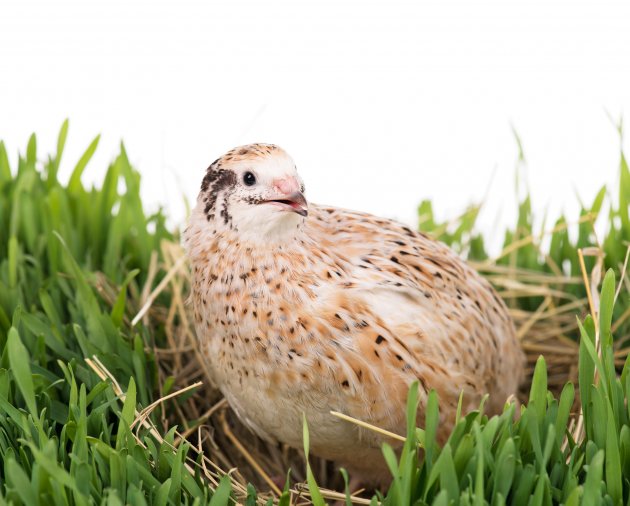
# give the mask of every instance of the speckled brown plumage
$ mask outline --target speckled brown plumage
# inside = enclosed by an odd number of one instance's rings
[[[419,421],[424,421],[423,410],[429,390],[435,389],[440,397],[441,418],[439,438],[446,438],[452,427],[460,391],[464,391],[464,408],[476,408],[483,394],[490,393],[488,411],[498,412],[509,395],[515,392],[523,372],[523,357],[505,306],[490,285],[446,246],[399,223],[358,212],[310,204],[306,213],[304,186],[290,157],[277,146],[257,144],[234,149],[209,167],[185,236],[193,273],[192,299],[197,335],[215,381],[239,417],[261,437],[299,447],[302,442],[302,412],[308,417],[312,453],[334,460],[370,479],[385,479],[386,473],[380,453],[380,437],[329,414],[332,409],[400,434],[405,432],[405,400],[410,382],[420,380]],[[255,185],[244,184],[247,171],[255,178]]]

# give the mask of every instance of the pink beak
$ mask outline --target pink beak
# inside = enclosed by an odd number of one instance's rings
[[[273,181],[273,186],[279,195],[278,198],[270,199],[262,202],[265,203],[271,203],[280,206],[288,211],[292,211],[303,216],[308,216],[308,204],[303,194],[300,190],[300,186],[296,178],[290,177],[289,178],[277,179]]]

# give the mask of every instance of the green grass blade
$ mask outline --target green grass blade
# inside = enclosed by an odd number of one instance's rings
[[[229,476],[223,476],[220,481],[219,485],[213,494],[210,502],[208,506],[226,506],[228,505],[231,492],[231,482]]]
[[[23,502],[26,505],[35,505],[39,503],[35,489],[35,488],[22,468],[13,458],[9,458],[5,463],[8,482],[9,487],[13,489]]]
[[[55,158],[55,165],[57,169],[59,168],[66,141],[67,137],[68,130],[69,124],[69,120],[66,118],[63,123],[60,130],[58,137],[56,153]]]
[[[30,361],[29,353],[23,344],[16,329],[12,327],[9,332],[7,343],[7,347],[11,371],[16,382],[25,401],[27,407],[34,419],[38,419],[38,412],[35,397],[35,393],[29,361]]]
[[[305,413],[303,416],[303,444],[306,461],[307,485],[311,496],[311,500],[315,506],[323,506],[325,503],[315,479],[309,461],[309,454],[310,440],[308,426]]]
[[[568,423],[571,409],[573,405],[575,395],[573,383],[568,382],[563,388],[561,394],[555,423],[556,443],[558,447],[560,447],[568,426]]]
[[[546,363],[542,354],[537,360],[530,390],[529,402],[530,410],[532,405],[537,419],[539,423],[542,423],[546,412],[547,398],[547,372]]]
[[[68,185],[68,190],[72,193],[77,193],[83,189],[81,178],[86,166],[92,157],[98,145],[100,139],[100,135],[97,135],[90,144],[77,163],[71,175]]]
[[[12,178],[10,166],[4,142],[0,140],[0,189],[2,188],[3,184],[9,182]]]
[[[612,498],[614,504],[618,504],[622,500],[623,492],[621,469],[621,460],[619,446],[619,435],[611,405],[607,403],[608,413],[608,417],[606,434],[605,475],[608,492]]]
[[[601,497],[601,493],[600,484],[602,479],[604,456],[604,451],[600,450],[591,460],[588,466],[587,476],[584,485],[582,504],[587,505],[593,505],[598,504]]]
[[[37,143],[36,136],[33,132],[30,137],[27,145],[26,158],[26,162],[29,167],[34,168],[37,160]]]

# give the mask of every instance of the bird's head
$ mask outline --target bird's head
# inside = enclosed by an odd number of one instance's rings
[[[202,214],[208,226],[217,232],[230,230],[238,232],[245,239],[266,241],[273,240],[282,240],[293,235],[302,225],[308,213],[308,206],[304,194],[304,185],[297,172],[295,164],[289,155],[278,146],[267,144],[253,144],[233,149],[210,165],[203,180],[197,203],[196,214]]]

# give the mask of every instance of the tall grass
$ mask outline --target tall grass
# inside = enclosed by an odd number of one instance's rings
[[[20,156],[16,170],[10,169],[5,144],[0,144],[0,503],[28,505],[143,504],[208,503],[212,494],[202,477],[182,471],[189,448],[186,442],[173,450],[174,434],[170,430],[160,442],[143,428],[132,430],[137,407],[150,405],[157,390],[157,367],[146,342],[165,339],[159,328],[132,327],[128,321],[134,306],[128,302],[128,294],[138,294],[147,278],[152,251],[159,250],[160,242],[174,238],[165,227],[162,213],[146,217],[139,195],[140,176],[130,165],[123,147],[107,172],[101,188],[84,188],[80,177],[97,145],[98,136],[77,163],[67,185],[60,184],[57,175],[69,125],[65,121],[59,136],[56,154],[39,165],[35,135],[30,138],[25,155]],[[126,393],[123,399],[112,381],[98,377],[85,360],[95,356],[113,374]],[[215,504],[226,504],[217,491]]]
[[[209,504],[219,506],[237,501],[247,505],[275,501],[245,482],[238,472],[226,473],[239,452],[263,448],[252,438],[239,446],[216,445],[220,436],[233,442],[222,408],[202,415],[209,398],[192,390],[199,365],[192,360],[192,336],[183,304],[188,280],[175,253],[177,236],[166,229],[163,213],[146,216],[139,196],[140,176],[130,165],[123,145],[99,188],[85,188],[80,178],[98,144],[98,136],[77,163],[67,184],[60,183],[57,176],[68,130],[68,122],[63,123],[55,155],[40,161],[34,135],[14,168],[10,168],[5,146],[0,141],[0,504],[104,504]],[[570,239],[565,218],[558,219],[546,244],[534,228],[529,198],[521,202],[517,226],[507,232],[503,253],[497,258],[489,258],[480,235],[475,229],[476,207],[449,224],[436,222],[429,202],[420,205],[421,226],[462,252],[494,282],[509,303],[531,358],[543,343],[549,352],[536,360],[529,394],[521,405],[509,403],[501,416],[487,418],[481,409],[460,418],[448,442],[441,449],[435,441],[440,399],[431,394],[424,420],[415,421],[416,391],[412,386],[408,402],[408,429],[402,453],[398,456],[386,445],[383,452],[393,476],[392,486],[370,500],[387,504],[630,504],[630,373],[625,345],[630,331],[630,295],[624,262],[630,237],[630,172],[622,156],[619,191],[614,197],[603,188],[593,204],[581,210],[576,239]],[[318,466],[308,467],[304,487],[290,481],[303,473],[295,465],[283,492],[274,496],[282,505],[312,499],[317,505],[338,496],[317,487]],[[606,212],[610,230],[598,241],[591,226],[596,215]],[[579,388],[569,382],[548,376],[548,371],[573,368]],[[567,338],[575,347],[575,357],[563,362],[557,348]],[[206,422],[217,420],[214,435],[205,439],[200,428]],[[589,272],[590,309],[582,273]],[[346,501],[371,502],[348,494]],[[150,310],[143,318],[134,318],[143,307]],[[601,272],[607,272],[598,297]],[[305,426],[306,457],[308,453],[308,431]],[[583,266],[578,249],[587,255]],[[613,271],[622,275],[617,285]]]

